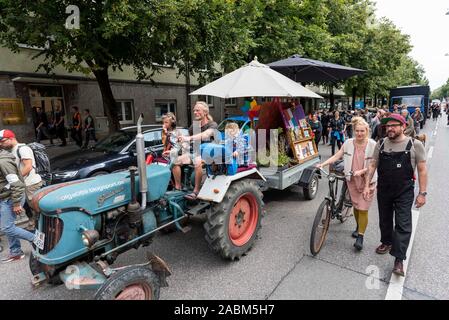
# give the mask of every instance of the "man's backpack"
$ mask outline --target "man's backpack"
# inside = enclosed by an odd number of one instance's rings
[[[36,165],[35,169],[36,173],[40,175],[43,181],[45,186],[50,185],[51,181],[51,169],[50,162],[45,146],[39,143],[34,142],[26,145],[33,151]],[[23,145],[17,149],[17,155],[19,159],[21,159],[19,150]]]

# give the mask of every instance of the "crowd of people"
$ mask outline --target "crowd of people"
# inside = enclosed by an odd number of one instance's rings
[[[63,147],[67,145],[66,136],[67,130],[65,124],[64,116],[60,106],[56,106],[56,109],[51,114],[50,121],[48,120],[47,113],[39,107],[35,107],[35,120],[36,142],[40,143],[43,140],[48,139],[52,145],[55,138],[62,140],[60,146]],[[89,146],[90,141],[97,141],[95,130],[95,122],[93,117],[90,113],[90,109],[84,109],[84,121],[77,106],[72,106],[72,121],[70,129],[70,136],[80,148],[85,149]],[[83,139],[83,131],[84,133],[84,142]]]
[[[309,114],[309,123],[313,130],[316,144],[318,149],[321,140],[323,145],[327,144],[331,146],[331,154],[334,155],[337,146],[339,150],[346,140],[352,138],[354,129],[351,120],[355,117],[360,117],[368,123],[371,139],[377,141],[386,137],[386,132],[385,127],[381,124],[381,120],[391,114],[401,114],[406,122],[406,128],[404,134],[409,137],[420,139],[419,135],[424,123],[424,116],[420,109],[417,107],[411,115],[406,106],[393,105],[393,112],[389,112],[387,107],[379,108],[375,112],[362,109],[357,110],[329,111],[320,111]],[[435,112],[431,109],[432,114]]]

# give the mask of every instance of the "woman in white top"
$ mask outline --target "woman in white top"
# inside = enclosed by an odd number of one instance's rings
[[[354,129],[355,138],[346,140],[342,148],[333,156],[321,164],[316,166],[320,168],[333,163],[343,158],[344,162],[344,171],[346,176],[348,188],[353,206],[354,214],[357,224],[357,229],[353,232],[352,236],[357,238],[354,245],[358,251],[363,248],[363,239],[368,223],[368,211],[373,199],[373,195],[376,187],[377,175],[374,176],[371,182],[371,187],[372,193],[368,199],[363,198],[363,188],[367,174],[369,161],[372,157],[376,143],[375,141],[369,138],[369,125],[362,117],[354,117],[352,120],[352,125]]]

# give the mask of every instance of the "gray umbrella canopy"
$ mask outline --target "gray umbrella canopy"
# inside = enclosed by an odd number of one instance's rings
[[[305,58],[302,57],[296,54],[286,59],[281,60],[268,64],[273,69],[287,76],[297,82],[332,82],[334,83],[365,72],[365,70],[358,69],[321,61]]]

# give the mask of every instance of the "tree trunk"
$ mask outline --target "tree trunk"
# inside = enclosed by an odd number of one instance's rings
[[[189,127],[192,123],[191,100],[191,96],[190,95],[191,89],[190,70],[189,62],[186,62],[186,99],[187,119],[187,127]]]
[[[108,68],[104,67],[103,69],[91,69],[96,78],[101,92],[104,110],[108,120],[109,124],[109,133],[115,132],[120,130],[120,125],[117,110],[116,101],[113,95],[110,83],[108,72]]]
[[[374,96],[374,107],[377,108],[377,92]]]
[[[358,88],[354,87],[352,89],[352,110],[355,110],[356,98],[357,89]]]

